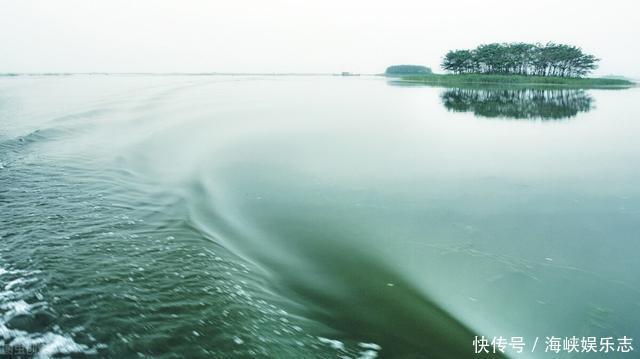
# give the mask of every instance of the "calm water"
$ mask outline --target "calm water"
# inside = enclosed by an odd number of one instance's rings
[[[372,77],[78,76],[0,78],[0,335],[5,351],[37,348],[40,358],[58,354],[107,357],[326,358],[472,358],[474,335],[539,337],[554,336],[640,337],[640,107],[640,90],[449,89],[397,85]],[[513,358],[546,358],[543,348]]]

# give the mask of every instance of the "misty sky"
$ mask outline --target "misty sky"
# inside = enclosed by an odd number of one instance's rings
[[[378,1],[350,0],[180,0],[0,0],[0,72],[330,72],[349,71],[365,73],[380,73],[390,64],[424,64],[438,70],[441,57],[450,49],[474,47],[480,43],[517,41],[532,42],[559,42],[577,45],[602,59],[597,74],[620,74],[640,78],[640,26],[638,22],[640,7],[637,0],[582,1],[562,0],[511,1],[485,0],[426,1],[410,0]]]

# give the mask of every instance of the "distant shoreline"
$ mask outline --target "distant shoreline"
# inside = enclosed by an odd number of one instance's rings
[[[383,73],[371,74],[356,74],[347,76],[334,73],[222,73],[214,72],[192,73],[169,72],[165,73],[143,72],[118,73],[100,72],[79,72],[77,73],[0,73],[0,78],[27,77],[55,77],[78,76],[263,76],[282,77],[293,76],[342,77],[362,76],[385,77],[399,85],[404,84],[419,84],[448,87],[501,85],[518,86],[555,87],[586,89],[625,89],[639,86],[638,82],[631,80],[611,78],[579,78],[544,76],[505,75],[495,74],[426,74],[404,75],[388,75]]]
[[[105,76],[121,76],[125,75],[140,76],[336,76],[332,73],[230,73],[208,72],[196,72],[192,73],[188,72],[61,72],[59,73],[52,72],[48,73],[0,73],[0,77],[18,77],[41,76],[73,76],[82,75]]]

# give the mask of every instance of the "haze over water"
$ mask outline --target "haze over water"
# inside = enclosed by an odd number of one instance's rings
[[[59,353],[113,357],[239,357],[463,358],[472,356],[475,335],[536,337],[557,336],[640,337],[640,262],[640,193],[639,90],[459,89],[395,85],[380,77],[170,76],[88,76],[0,77],[0,334],[6,347],[39,345],[42,358]],[[551,358],[541,349],[518,358]]]

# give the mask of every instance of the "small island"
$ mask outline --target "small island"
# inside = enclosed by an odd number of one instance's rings
[[[391,66],[384,75],[400,76],[403,81],[429,84],[438,86],[480,84],[505,84],[551,86],[560,86],[580,88],[622,88],[634,86],[634,82],[618,78],[591,78],[585,77],[598,67],[599,58],[585,53],[578,47],[570,45],[551,43],[543,44],[513,43],[494,43],[480,45],[474,49],[456,50],[449,51],[443,58],[441,66],[448,74],[420,73],[389,73],[389,69],[402,66]]]
[[[416,75],[424,75],[433,74],[432,70],[428,67],[419,65],[393,65],[395,66],[390,66],[385,70],[385,75],[390,76],[395,76]]]

